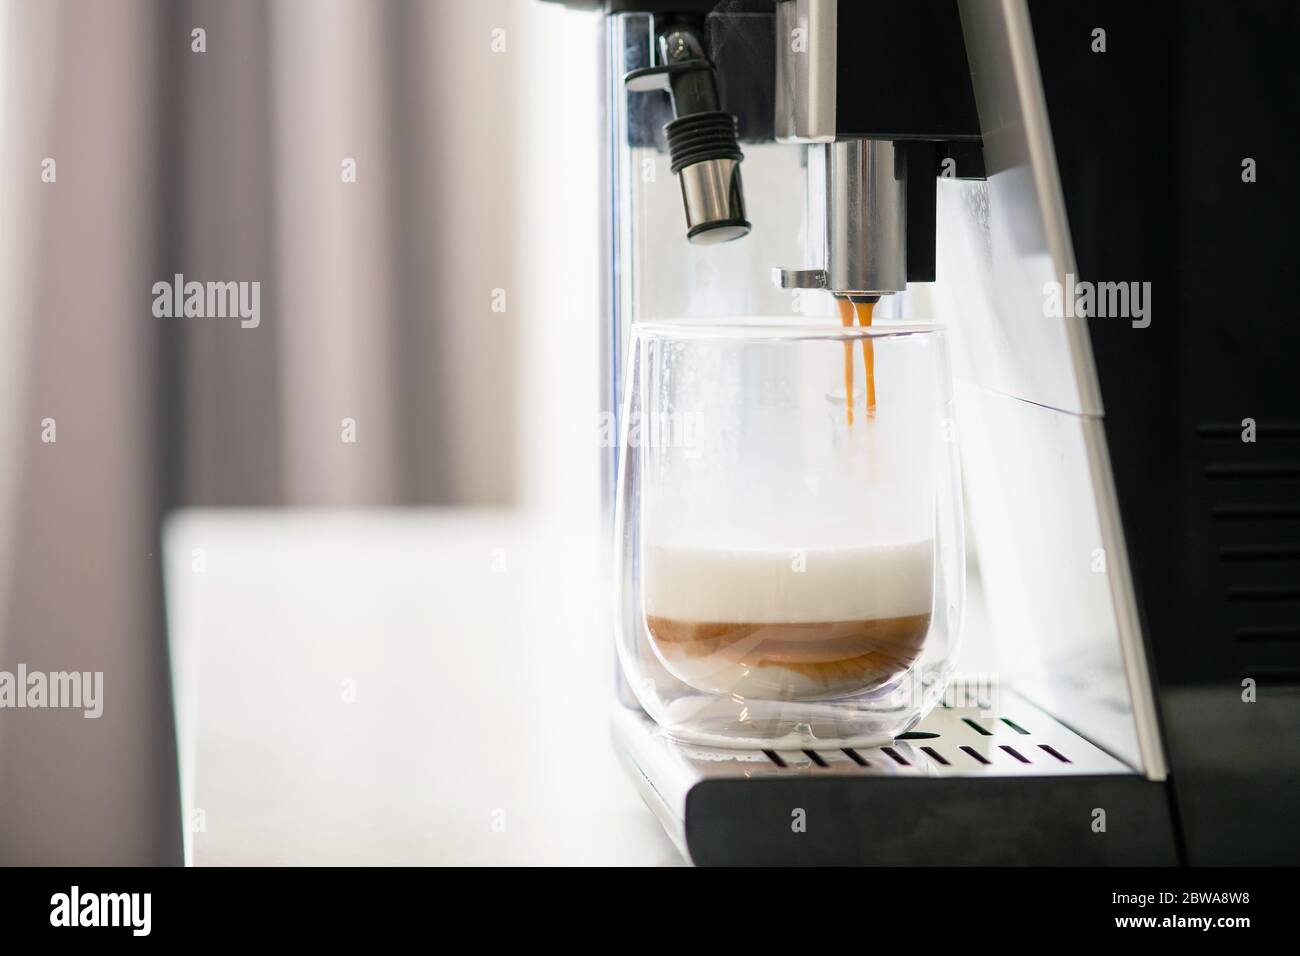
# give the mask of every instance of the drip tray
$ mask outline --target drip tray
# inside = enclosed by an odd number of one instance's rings
[[[871,748],[741,751],[702,748],[672,741],[641,711],[617,707],[614,722],[615,743],[643,798],[688,859],[700,864],[1062,864],[1075,863],[1168,865],[1177,861],[1164,785],[1144,778],[1021,697],[1004,692],[998,709],[937,708],[912,732],[885,746]]]

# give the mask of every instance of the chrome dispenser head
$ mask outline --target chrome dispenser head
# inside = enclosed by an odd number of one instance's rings
[[[850,140],[808,146],[807,234],[813,268],[772,270],[774,282],[781,288],[821,288],[839,295],[877,296],[901,291],[906,288],[906,185],[904,167],[892,142],[881,140]]]

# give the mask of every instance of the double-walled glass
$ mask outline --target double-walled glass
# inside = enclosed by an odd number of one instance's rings
[[[933,326],[854,327],[680,322],[634,326],[623,411],[615,536],[618,652],[624,674],[644,709],[673,737],[705,745],[762,748],[865,745],[887,740],[915,725],[941,696],[957,648],[964,586],[963,535],[951,388],[944,332]]]

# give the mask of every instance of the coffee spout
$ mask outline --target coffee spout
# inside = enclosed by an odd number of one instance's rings
[[[774,284],[782,288],[820,288],[841,296],[877,296],[906,289],[906,178],[900,154],[888,140],[847,140],[808,146],[807,231],[812,268],[773,269]]]

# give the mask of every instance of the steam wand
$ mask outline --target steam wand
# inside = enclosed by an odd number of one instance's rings
[[[740,167],[743,156],[738,143],[736,118],[731,113],[721,110],[714,67],[705,53],[699,29],[691,23],[681,22],[668,26],[659,36],[660,65],[632,71],[624,79],[629,92],[669,91],[675,118],[664,126],[673,173],[679,177],[686,216],[688,241],[698,244],[711,244],[733,240],[749,233],[751,225],[746,218]]]

